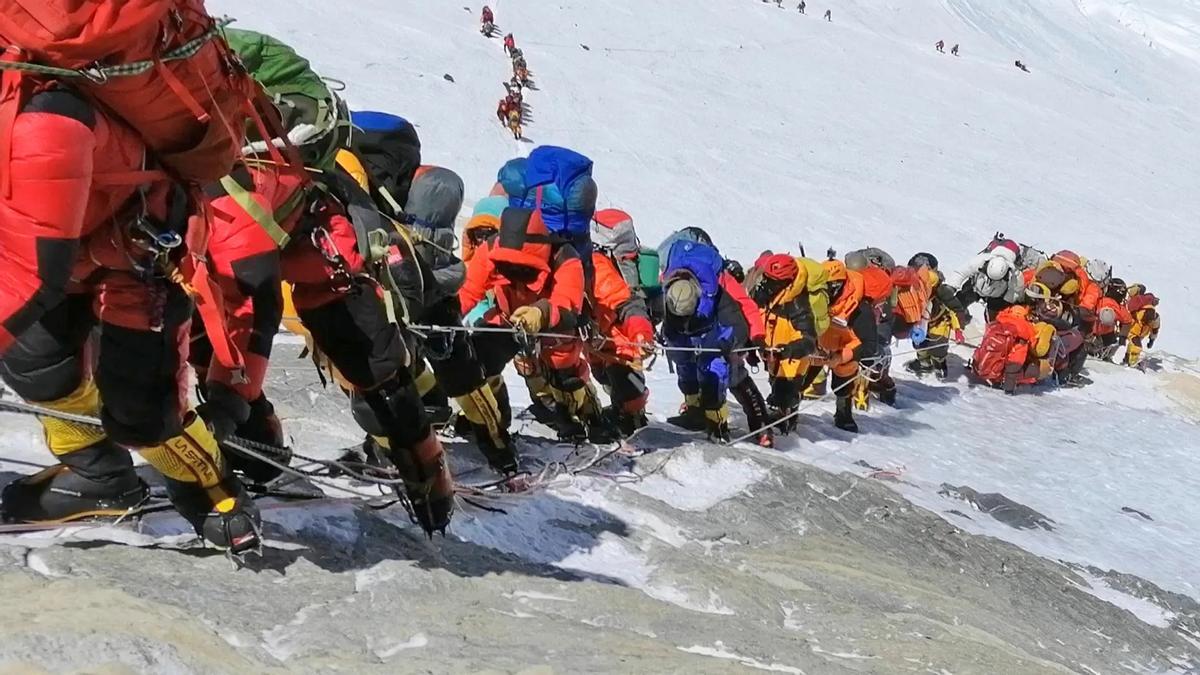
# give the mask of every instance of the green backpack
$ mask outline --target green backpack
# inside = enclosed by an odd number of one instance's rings
[[[309,62],[288,45],[270,36],[252,31],[227,28],[225,34],[228,43],[240,58],[253,78],[262,85],[282,117],[282,125],[293,145],[298,146],[305,166],[325,171],[334,169],[337,151],[349,145],[350,127],[348,110],[329,84],[314,71]],[[248,130],[248,150],[256,154],[265,153],[266,145],[257,128],[252,125]]]
[[[820,262],[801,256],[797,261],[803,264],[807,272],[807,293],[818,337],[829,329],[831,322],[829,311],[830,302],[828,288],[828,272]]]

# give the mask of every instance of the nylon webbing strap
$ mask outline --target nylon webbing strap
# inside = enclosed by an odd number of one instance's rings
[[[10,61],[0,62],[0,69],[6,69],[71,78],[86,78],[95,82],[101,83],[112,77],[134,76],[143,74],[156,67],[157,63],[187,59],[198,53],[205,44],[218,35],[225,26],[232,23],[232,19],[224,18],[217,21],[203,34],[176,48],[165,53],[159,58],[106,67],[95,66],[83,69],[71,69],[26,62]]]
[[[244,188],[231,176],[226,176],[220,179],[221,186],[235,202],[240,207],[257,222],[272,239],[280,249],[285,248],[290,241],[290,235],[284,231],[277,221],[274,215],[253,199],[249,192]]]

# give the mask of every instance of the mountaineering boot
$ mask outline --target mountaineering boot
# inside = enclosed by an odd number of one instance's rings
[[[143,502],[149,491],[135,473],[129,453],[109,441],[104,431],[95,426],[49,417],[41,417],[46,443],[60,464],[8,484],[0,497],[0,518],[16,521],[63,521],[102,515],[118,515]],[[76,389],[63,398],[38,404],[42,407],[62,413],[95,416],[99,415],[100,403],[98,390],[92,378],[85,378]]]
[[[140,454],[167,478],[167,493],[174,507],[193,527],[199,535],[212,544],[236,554],[258,549],[261,544],[261,519],[257,508],[240,481],[231,471],[220,450],[216,438],[199,415],[191,410],[185,418],[182,433],[157,446],[139,449]]]
[[[943,359],[934,362],[934,371],[938,378],[943,381],[948,379],[948,365],[947,360]]]
[[[807,387],[803,393],[803,398],[807,400],[813,400],[823,398],[827,392],[827,371],[822,369],[812,383]]]
[[[428,536],[432,536],[433,532],[440,532],[444,535],[451,520],[454,508],[454,485],[440,440],[428,427],[426,436],[410,446],[409,450],[394,451],[388,448],[388,453],[405,482],[405,495],[408,500],[413,516]],[[376,442],[386,446],[391,440],[377,437]]]
[[[838,396],[836,402],[836,409],[834,419],[834,424],[837,428],[847,432],[856,433],[859,431],[857,424],[853,418],[852,411],[852,403],[849,396]]]
[[[606,413],[606,417],[610,419],[612,424],[615,425],[621,436],[626,437],[633,435],[636,431],[648,425],[648,419],[645,412],[628,412],[623,410],[610,408]]]
[[[905,369],[914,374],[919,376],[923,376],[934,372],[934,365],[928,359],[916,358],[905,363]]]
[[[751,431],[757,432],[753,438],[754,442],[761,447],[768,448],[774,448],[774,439],[773,428],[767,427],[770,423],[769,412],[766,402],[753,380],[749,377],[745,377],[736,385],[731,387],[730,391],[741,406],[747,418],[747,423]]]
[[[871,384],[871,390],[876,394],[880,401],[886,405],[895,406],[896,400],[897,390],[895,382],[889,373],[882,372],[877,381]]]
[[[432,370],[424,369],[415,377],[415,383],[419,392],[425,409],[426,415],[432,425],[436,428],[440,428],[449,424],[454,415],[449,403],[449,398],[443,389],[439,386]]]
[[[705,430],[709,440],[714,440],[720,442],[728,442],[731,438],[728,422],[729,410],[727,405],[723,404],[717,409],[704,410]]]
[[[689,431],[702,431],[706,429],[704,411],[700,406],[700,394],[685,395],[685,400],[677,415],[667,418],[667,422],[673,425]]]
[[[414,384],[393,379],[376,390],[365,392],[362,396],[374,419],[364,418],[359,424],[374,422],[375,428],[367,428],[395,466],[404,482],[405,492],[414,516],[428,536],[437,531],[444,533],[453,512],[453,485],[442,446],[425,416],[424,407]],[[376,428],[387,433],[376,433]]]
[[[485,383],[473,391],[456,399],[463,413],[463,417],[469,423],[472,436],[491,467],[502,474],[515,473],[518,469],[518,456],[511,440],[507,426],[503,424],[503,416],[499,404],[491,387]]]
[[[104,439],[89,447],[59,456],[60,463],[8,484],[0,495],[0,519],[11,522],[65,522],[99,516],[119,516],[143,503],[149,495],[149,489],[135,472],[129,453]]]

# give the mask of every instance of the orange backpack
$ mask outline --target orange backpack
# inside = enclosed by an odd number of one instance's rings
[[[175,178],[191,183],[214,181],[229,173],[244,143],[246,121],[251,113],[251,101],[259,91],[220,35],[220,25],[207,14],[202,0],[0,0],[0,38],[8,47],[0,59],[3,76],[0,103],[0,129],[6,129],[3,150],[9,148],[7,134],[28,90],[22,79],[27,74],[65,81],[136,130],[163,168]],[[128,176],[126,182],[142,182],[138,176]],[[7,163],[7,151],[0,160]]]
[[[892,281],[898,293],[894,314],[903,322],[911,325],[919,323],[924,317],[931,290],[928,285],[921,270],[905,267],[897,267],[892,273]]]
[[[983,381],[994,384],[1001,382],[1004,378],[1005,371],[1009,355],[1020,339],[1015,329],[1007,323],[997,321],[988,325],[978,347],[973,354],[971,365],[973,372]]]

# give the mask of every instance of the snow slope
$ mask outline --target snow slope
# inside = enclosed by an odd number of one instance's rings
[[[929,249],[950,267],[978,250],[997,229],[1051,251],[1066,247],[1110,261],[1127,281],[1143,281],[1164,299],[1163,349],[1197,357],[1200,317],[1186,310],[1194,282],[1180,271],[1190,269],[1195,215],[1200,209],[1195,135],[1200,63],[1154,47],[1120,23],[1129,13],[1195,26],[1196,5],[1180,0],[1013,0],[843,0],[834,7],[832,24],[819,19],[825,3],[812,1],[808,17],[753,0],[567,1],[548,4],[502,0],[496,8],[499,26],[517,35],[540,90],[530,93],[532,141],[573,146],[595,157],[602,204],[629,209],[649,243],[686,224],[714,230],[725,253],[743,258],[804,242],[813,254],[875,244],[902,256]],[[214,0],[211,7],[290,41],[329,75],[350,83],[345,93],[353,106],[396,111],[419,123],[427,158],[461,172],[472,196],[484,196],[500,164],[519,151],[493,120],[508,68],[498,40],[486,41],[477,32],[478,5],[397,0],[358,0],[350,6],[305,0],[249,3]],[[962,57],[937,54],[931,47],[939,39],[962,45]],[[1033,70],[1027,75],[1011,66],[1019,57]]]

